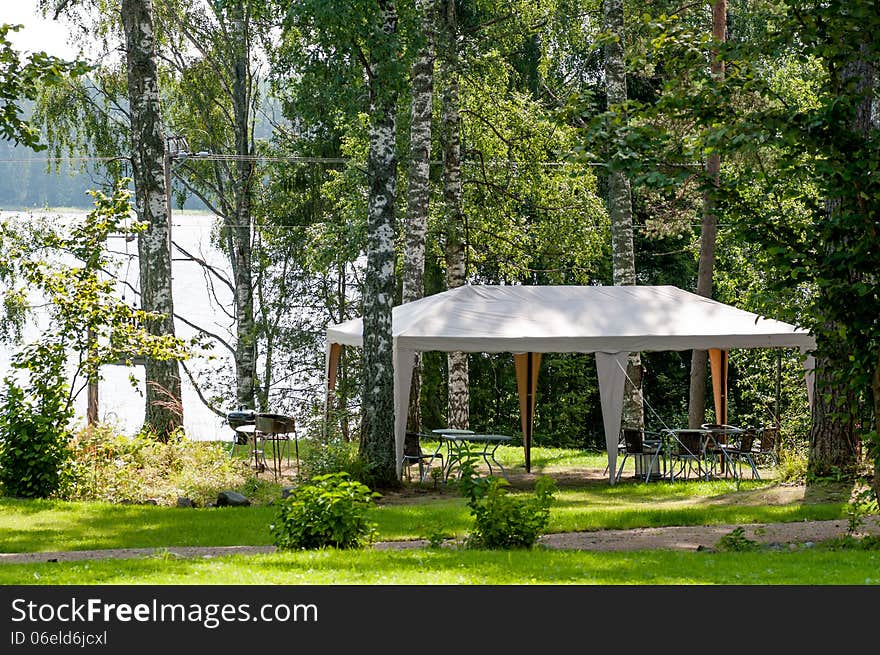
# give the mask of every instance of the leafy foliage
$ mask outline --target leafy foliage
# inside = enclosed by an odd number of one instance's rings
[[[12,378],[5,379],[5,387],[0,395],[0,487],[5,495],[32,498],[46,498],[56,493],[62,484],[64,468],[69,456],[67,444],[72,413],[67,401],[67,388],[61,370],[64,358],[57,348],[42,349],[44,355],[39,374],[32,377],[26,393]]]
[[[276,523],[270,526],[275,545],[280,549],[287,550],[324,548],[354,548],[363,545],[365,539],[372,539],[375,532],[375,525],[367,519],[367,511],[379,494],[363,484],[350,479],[348,473],[341,472],[317,476],[297,486],[287,498],[281,500]]]
[[[466,540],[468,547],[492,549],[532,548],[549,523],[549,509],[556,494],[556,482],[548,476],[540,476],[536,481],[534,493],[530,495],[512,495],[508,493],[509,483],[506,479],[495,476],[479,477],[475,475],[472,461],[465,461],[462,467],[462,476],[458,483],[461,492],[466,498],[474,520],[474,528]]]
[[[49,308],[50,324],[39,341],[32,348],[51,342],[78,355],[76,375],[97,376],[101,364],[120,361],[129,361],[138,356],[148,356],[154,359],[186,358],[187,352],[184,342],[171,336],[153,336],[141,327],[156,315],[132,308],[115,294],[115,281],[107,274],[115,271],[117,264],[106,249],[106,240],[111,233],[139,233],[145,226],[139,223],[129,225],[130,193],[126,188],[127,180],[120,180],[112,196],[93,191],[94,209],[81,221],[68,225],[28,224],[17,217],[0,223],[0,242],[4,248],[0,260],[0,282],[6,283],[4,301],[7,311],[0,321],[7,337],[19,334],[22,322],[32,316],[34,294],[38,294]],[[34,358],[25,352],[14,357],[13,365],[24,370],[35,370]]]
[[[140,503],[151,499],[161,505],[174,505],[178,497],[190,498],[196,505],[203,506],[216,499],[218,492],[229,489],[239,490],[250,497],[254,490],[245,488],[250,484],[247,469],[230,456],[225,446],[216,442],[190,440],[180,433],[161,443],[152,434],[143,433],[130,437],[121,434],[111,425],[96,425],[79,430],[70,441],[71,459],[68,479],[60,495],[69,500],[91,500]]]
[[[725,551],[746,552],[759,550],[761,546],[757,542],[746,537],[744,533],[744,528],[740,526],[734,529],[730,532],[721,537],[717,545],[719,550]]]
[[[301,462],[303,476],[310,479],[323,475],[344,472],[350,475],[352,479],[364,481],[364,468],[363,463],[358,456],[358,444],[354,442],[348,442],[338,437],[332,437],[324,443],[313,441],[301,450]]]
[[[19,143],[38,151],[46,148],[40,142],[40,132],[22,117],[22,108],[18,104],[22,99],[35,100],[40,85],[56,83],[63,79],[82,75],[88,69],[83,62],[67,62],[59,58],[40,52],[29,54],[26,61],[13,48],[8,39],[8,33],[19,30],[22,26],[0,23],[0,137]]]

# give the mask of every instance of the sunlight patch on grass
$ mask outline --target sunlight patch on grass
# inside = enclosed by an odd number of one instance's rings
[[[667,551],[641,551],[625,553],[557,551],[538,549],[523,551],[478,551],[441,549],[399,551],[337,551],[329,550],[215,558],[177,559],[162,556],[142,559],[0,566],[0,585],[139,584],[206,584],[361,585],[482,585],[486,584],[597,585],[791,584],[800,585],[852,585],[879,584],[875,572],[880,564],[880,554],[875,551],[828,552],[814,549],[756,553],[710,553]]]

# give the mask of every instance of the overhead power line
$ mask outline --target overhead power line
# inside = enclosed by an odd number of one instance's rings
[[[173,159],[177,162],[191,160],[222,161],[232,162],[239,161],[266,162],[279,162],[309,164],[344,164],[350,162],[350,159],[333,157],[271,156],[222,154],[210,153],[181,153],[173,153]],[[0,163],[18,164],[27,163],[96,162],[105,162],[126,159],[126,157],[71,156],[63,157],[0,159]],[[478,165],[482,164],[497,165],[525,165],[536,163],[542,166],[562,166],[569,165],[606,166],[601,162],[582,162],[548,161],[534,162],[502,160],[486,160],[481,162],[473,161],[462,161],[463,165]],[[443,161],[437,160],[430,163],[434,165],[441,165]]]

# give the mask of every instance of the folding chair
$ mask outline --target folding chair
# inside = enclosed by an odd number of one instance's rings
[[[760,428],[758,434],[758,441],[756,445],[752,450],[753,457],[767,459],[773,464],[779,466],[780,429],[774,426]]]
[[[658,462],[662,449],[660,442],[647,443],[644,437],[645,435],[643,430],[631,428],[623,428],[622,432],[624,448],[623,453],[623,459],[615,476],[615,483],[620,480],[625,464],[629,456],[640,457],[650,455],[650,462],[645,473],[645,481],[649,482],[652,474],[655,470],[655,468],[659,470]]]
[[[418,465],[419,469],[419,482],[425,482],[430,472],[431,466],[435,459],[439,459],[441,472],[444,470],[444,462],[441,447],[442,442],[438,441],[436,449],[432,452],[426,452],[421,449],[420,440],[423,437],[433,438],[435,435],[412,432],[405,432],[403,463],[403,471],[406,476],[408,481],[411,481],[411,475],[410,468],[414,465]]]

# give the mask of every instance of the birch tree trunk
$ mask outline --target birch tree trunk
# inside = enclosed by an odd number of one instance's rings
[[[167,161],[161,123],[160,102],[152,10],[152,0],[121,0],[121,13],[125,37],[126,57],[132,140],[132,164],[136,206],[139,220],[148,224],[147,230],[139,235],[138,246],[142,310],[159,313],[161,317],[147,322],[146,329],[153,334],[174,335],[172,284],[170,246],[170,230],[166,176]],[[148,358],[145,363],[146,396],[145,407],[145,426],[154,431],[160,439],[165,439],[172,431],[183,426],[183,414],[179,366],[176,360],[157,361]]]
[[[443,83],[442,98],[441,136],[443,153],[443,192],[446,235],[445,253],[447,289],[453,289],[464,285],[466,277],[465,262],[464,220],[461,173],[461,128],[458,72],[457,25],[454,0],[444,0],[442,22],[444,37],[441,62]],[[467,354],[462,352],[452,352],[447,355],[448,373],[448,413],[447,422],[449,427],[464,429],[469,428],[469,375]]]
[[[613,285],[636,285],[631,185],[625,172],[613,170],[608,174],[608,206],[611,230],[613,278]],[[626,70],[623,45],[624,39],[624,10],[622,0],[603,0],[604,29],[617,37],[604,47],[607,104],[611,106],[626,103],[627,96]],[[628,361],[621,426],[639,429],[644,427],[644,410],[642,392],[642,365],[639,353],[631,353]]]
[[[367,171],[369,186],[367,233],[367,256],[363,300],[363,379],[361,449],[373,482],[380,486],[392,486],[398,484],[394,432],[394,392],[392,318],[394,291],[396,166],[395,137],[396,95],[385,80],[387,64],[376,54],[383,52],[381,46],[371,50],[369,77],[370,83],[370,120]],[[380,38],[392,42],[397,30],[397,19],[391,2],[379,2],[382,24]]]
[[[250,68],[249,34],[242,0],[237,0],[233,9],[231,31],[232,69],[232,101],[234,124],[235,152],[239,157],[235,165],[235,211],[225,217],[226,227],[229,233],[229,255],[233,274],[236,327],[235,365],[236,369],[236,396],[240,407],[253,409],[255,405],[256,357],[256,341],[254,311],[254,291],[252,275],[252,198],[254,163],[250,158],[253,152],[250,106],[252,94]]]
[[[426,42],[413,63],[411,73],[412,98],[411,103],[411,117],[404,261],[402,279],[402,303],[411,302],[424,296],[425,244],[430,191],[430,160],[432,139],[434,45],[433,33],[435,17],[434,0],[418,0],[417,9],[421,14],[422,31]],[[421,430],[420,400],[421,382],[421,354],[416,352],[411,386],[408,419],[408,431],[417,432]]]
[[[703,208],[698,272],[696,294],[711,299],[713,291],[713,276],[717,235],[717,219],[713,194],[705,192],[703,196]],[[707,367],[708,353],[704,350],[693,350],[692,355],[690,378],[689,405],[689,428],[698,428],[705,420],[705,404],[707,380]],[[727,10],[727,0],[716,0],[712,5],[713,39],[722,44],[727,38],[726,24]],[[706,173],[712,184],[717,185],[720,172],[720,157],[716,152],[708,156],[706,164]],[[718,84],[723,84],[724,74],[724,64],[715,52],[711,61],[712,74]]]

